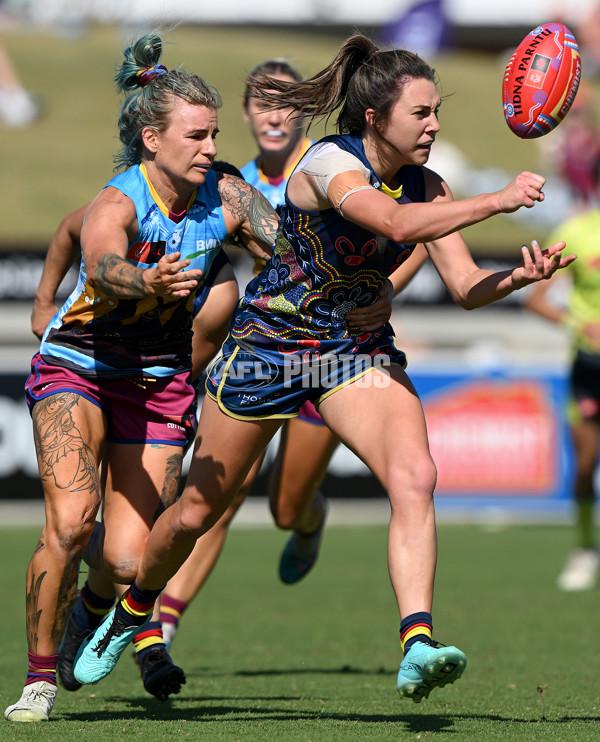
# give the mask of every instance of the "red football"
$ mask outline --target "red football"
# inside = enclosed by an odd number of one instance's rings
[[[506,68],[503,79],[502,92],[505,118],[508,125],[515,134],[524,139],[536,138],[545,135],[557,126],[570,109],[576,94],[581,77],[581,62],[577,42],[568,28],[561,23],[548,23],[537,27],[530,32],[517,47]]]

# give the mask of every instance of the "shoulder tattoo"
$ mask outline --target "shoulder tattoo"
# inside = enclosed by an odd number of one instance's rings
[[[240,224],[241,228],[246,227],[252,235],[266,245],[271,246],[274,242],[277,229],[278,217],[276,212],[264,195],[245,181],[237,177],[219,173],[219,191],[223,205]]]

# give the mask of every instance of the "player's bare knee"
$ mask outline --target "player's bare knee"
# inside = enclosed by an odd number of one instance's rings
[[[272,511],[274,521],[277,527],[283,530],[291,530],[295,529],[303,514],[304,513],[292,509],[277,508]]]
[[[105,574],[116,584],[127,585],[131,584],[137,575],[139,562],[139,556],[127,555],[121,554],[115,558],[108,554],[104,554],[103,566]]]
[[[222,511],[217,510],[206,503],[199,504],[183,503],[174,512],[171,524],[173,534],[175,538],[180,537],[198,538],[207,530],[218,521]]]
[[[56,515],[48,520],[45,530],[46,536],[49,542],[53,541],[60,550],[65,552],[70,555],[81,553],[93,533],[95,520],[95,513],[86,515],[76,512],[65,512]]]
[[[415,505],[427,504],[432,500],[437,478],[437,469],[432,459],[428,457],[417,461],[413,461],[409,467],[396,467],[389,473],[388,484],[388,490],[392,504],[397,501],[405,505],[409,501]]]

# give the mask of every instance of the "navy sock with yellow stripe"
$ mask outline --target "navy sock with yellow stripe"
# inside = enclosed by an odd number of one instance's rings
[[[165,647],[162,630],[162,625],[160,621],[151,621],[133,638],[133,643],[138,660],[142,661],[146,654],[150,651],[159,647]]]
[[[114,597],[108,598],[104,598],[96,594],[90,587],[87,580],[79,594],[73,610],[73,619],[79,631],[84,632],[89,632],[95,630],[99,625],[104,617],[111,609],[115,601]]]
[[[412,645],[417,641],[419,641],[433,645],[432,634],[432,617],[430,613],[424,611],[411,614],[401,620],[400,632],[401,646],[405,656]]]
[[[134,581],[129,589],[123,596],[117,605],[115,612],[125,623],[131,626],[144,624],[153,611],[155,602],[162,590],[143,590],[138,587]]]

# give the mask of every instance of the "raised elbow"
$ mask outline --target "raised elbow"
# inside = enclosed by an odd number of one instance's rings
[[[480,304],[473,300],[473,298],[468,294],[462,294],[457,292],[451,291],[451,295],[454,302],[461,308],[469,311],[474,309],[480,306]]]
[[[416,234],[414,230],[407,229],[406,225],[400,224],[391,224],[389,230],[389,234],[386,234],[387,237],[397,243],[403,245],[414,244],[428,241],[428,235],[420,234]]]
[[[399,218],[395,210],[392,214],[383,215],[380,225],[377,231],[379,235],[400,244],[411,244],[422,241],[415,233],[414,227],[406,218]],[[402,209],[398,209],[403,214]]]

